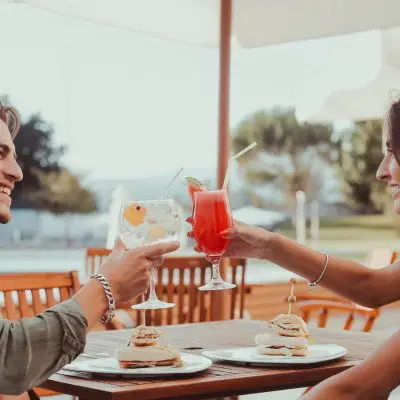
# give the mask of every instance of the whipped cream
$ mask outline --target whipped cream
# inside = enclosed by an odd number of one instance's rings
[[[308,348],[308,344],[309,332],[306,324],[300,317],[293,315],[280,314],[269,323],[265,333],[256,335],[255,340],[256,345],[258,346],[257,351],[260,354],[294,356],[292,355],[305,356]]]
[[[154,327],[141,325],[134,329],[132,335],[130,339],[130,343],[136,346],[144,346],[153,345],[157,343],[161,336],[160,330]]]

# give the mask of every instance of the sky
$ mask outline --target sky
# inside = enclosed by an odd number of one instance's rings
[[[38,112],[55,127],[55,143],[68,145],[69,150],[62,161],[75,171],[87,173],[90,179],[137,178],[156,176],[180,168],[212,168],[216,167],[218,115],[218,50],[192,47],[146,36],[54,15],[19,4],[4,4],[0,2],[0,94],[9,94],[12,103],[26,116]],[[378,67],[379,37],[376,30],[359,34],[253,49],[242,49],[234,42],[232,48],[231,97],[230,123],[233,128],[250,112],[276,105],[314,107],[333,90],[356,87],[372,79]]]

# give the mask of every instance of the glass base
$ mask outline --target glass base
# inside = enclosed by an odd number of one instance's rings
[[[143,303],[132,305],[131,308],[137,310],[147,310],[162,309],[166,309],[171,308],[176,306],[176,304],[172,303],[168,303],[161,301],[157,299],[149,299]]]
[[[208,291],[223,290],[235,288],[238,285],[226,282],[222,280],[211,280],[210,282],[205,285],[198,288],[201,291]]]

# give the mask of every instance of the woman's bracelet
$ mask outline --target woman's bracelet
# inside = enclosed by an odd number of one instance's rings
[[[115,302],[114,298],[112,294],[111,287],[109,281],[101,274],[99,273],[95,273],[90,276],[90,279],[96,279],[102,286],[104,290],[108,303],[108,309],[101,319],[102,323],[106,324],[111,321],[115,313]]]
[[[317,290],[318,289],[317,286],[322,279],[324,275],[328,265],[329,259],[329,255],[326,253],[322,253],[325,257],[325,264],[322,271],[321,275],[313,282],[308,282],[309,289],[313,291]]]

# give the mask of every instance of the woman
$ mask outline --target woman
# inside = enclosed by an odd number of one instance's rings
[[[308,279],[310,283],[319,284],[363,306],[374,308],[400,300],[400,261],[381,269],[370,269],[356,262],[328,256],[302,246],[280,234],[268,232],[260,228],[249,226],[236,222],[232,228],[220,233],[223,237],[231,239],[224,256],[263,259],[268,260]],[[319,384],[304,396],[303,400],[337,399],[344,400],[349,399],[372,400],[387,399],[391,391],[400,384],[400,330],[381,346],[362,363]],[[377,180],[386,181],[392,192],[395,213],[400,213],[400,100],[392,104],[387,114],[385,135],[386,149],[383,160],[377,172]],[[197,246],[196,251],[202,250]]]
[[[110,256],[101,267],[99,273],[94,275],[72,298],[51,308],[37,317],[24,319],[20,321],[9,321],[0,318],[0,394],[0,400],[15,398],[28,399],[27,393],[17,397],[6,395],[19,395],[44,381],[52,374],[77,357],[84,349],[87,333],[101,318],[105,323],[112,317],[116,303],[128,302],[141,294],[147,289],[149,278],[149,268],[161,265],[163,261],[163,255],[178,249],[179,242],[159,244],[127,251],[121,241],[117,241],[114,249]],[[20,124],[18,114],[15,109],[0,105],[0,223],[7,223],[11,218],[11,195],[15,184],[23,179],[22,172],[17,162],[13,140],[17,133]],[[1,264],[5,264],[7,260],[1,260]]]

